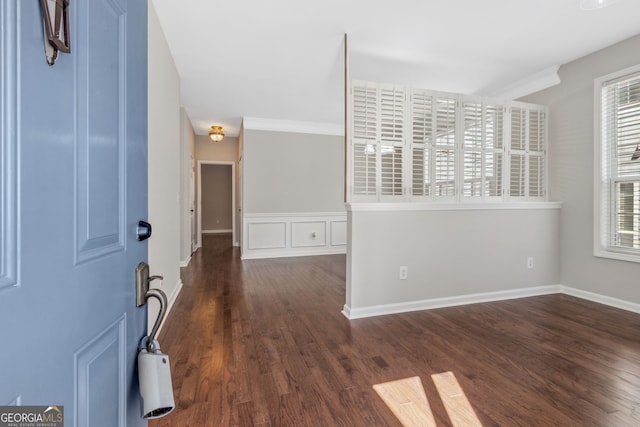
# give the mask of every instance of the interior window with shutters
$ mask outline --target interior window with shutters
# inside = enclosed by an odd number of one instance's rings
[[[485,154],[486,158],[485,169],[485,194],[491,197],[499,197],[503,196],[503,186],[504,142],[504,111],[505,109],[503,105],[487,105],[485,109]]]
[[[351,81],[349,155],[350,201],[428,201],[433,202],[546,200],[546,107],[516,102],[499,101],[480,97],[358,81]]]
[[[411,181],[412,195],[419,199],[424,197],[441,200],[452,199],[456,196],[457,120],[457,96],[453,95],[439,94],[431,91],[413,90],[411,98],[411,128],[412,132],[411,145]]]
[[[511,115],[509,185],[509,195],[513,198],[544,199],[546,194],[546,115],[544,111],[528,107],[515,106],[511,106]]]
[[[366,85],[353,86],[353,95],[352,108],[353,122],[352,131],[353,135],[352,152],[352,173],[353,177],[352,192],[356,195],[368,195],[375,196],[377,192],[376,182],[377,178],[377,172],[378,132],[378,106],[377,87],[370,87]]]
[[[511,114],[511,136],[510,159],[510,195],[513,197],[521,197],[525,196],[525,149],[526,141],[525,137],[526,133],[525,129],[526,121],[525,110],[513,106]]]
[[[380,194],[384,196],[403,196],[403,153],[405,141],[404,140],[404,115],[405,93],[404,89],[399,89],[391,87],[384,87],[380,89],[380,127],[381,131],[380,144]]]
[[[599,208],[596,213],[596,255],[606,256],[640,262],[640,66],[595,80],[596,99],[596,122],[599,127],[596,137],[597,180],[595,187]]]
[[[466,198],[494,198],[502,196],[503,183],[502,185],[503,150],[504,106],[491,104],[480,101],[468,100],[463,103],[464,126],[463,139],[463,181],[462,196]]]
[[[433,169],[431,162],[433,157],[432,152],[434,147],[433,140],[434,142],[433,96],[423,91],[414,91],[411,98],[412,143],[411,148],[412,161],[411,165],[412,169],[412,179],[411,183],[412,195],[417,197],[426,196],[431,196],[433,193],[431,173]]]
[[[399,197],[403,195],[403,174],[405,135],[405,89],[364,82],[352,85],[352,144],[351,148],[352,170],[352,195],[362,196],[362,200]]]
[[[438,96],[435,101],[435,106],[436,110],[435,114],[434,157],[434,195],[441,197],[454,197],[456,188],[455,176],[456,154],[456,98]]]

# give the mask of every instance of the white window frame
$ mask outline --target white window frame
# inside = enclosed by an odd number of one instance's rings
[[[612,215],[615,215],[616,197],[615,183],[618,179],[611,174],[611,164],[605,164],[607,158],[603,155],[603,151],[611,147],[604,147],[603,135],[602,98],[602,89],[607,85],[616,81],[635,75],[640,75],[640,64],[594,79],[594,206],[594,231],[593,235],[594,247],[594,256],[633,262],[640,262],[640,249],[628,249],[610,245],[611,236],[614,231],[615,221],[612,221]]]

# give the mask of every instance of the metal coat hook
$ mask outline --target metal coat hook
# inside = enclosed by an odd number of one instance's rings
[[[69,22],[69,6],[70,0],[40,0],[43,19],[45,52],[48,64],[52,66],[57,58],[58,51],[65,53],[71,53]]]

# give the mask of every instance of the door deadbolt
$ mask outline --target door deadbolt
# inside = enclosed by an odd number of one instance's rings
[[[136,232],[136,236],[138,241],[143,241],[151,237],[152,233],[152,228],[151,224],[145,221],[141,220],[140,220],[137,225]]]

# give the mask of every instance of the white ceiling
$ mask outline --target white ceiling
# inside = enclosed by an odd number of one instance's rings
[[[182,102],[198,134],[206,134],[213,123],[223,125],[228,136],[237,135],[243,117],[338,124],[344,122],[344,33],[348,34],[351,78],[402,84],[428,89],[487,95],[498,93],[500,89],[541,71],[570,61],[640,33],[640,0],[617,0],[608,8],[588,11],[580,10],[580,0],[325,0],[313,2],[302,0],[152,0],[181,78]]]

